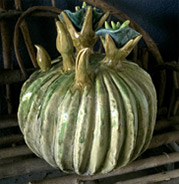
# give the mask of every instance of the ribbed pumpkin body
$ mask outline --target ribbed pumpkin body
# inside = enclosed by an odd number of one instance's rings
[[[146,72],[135,64],[124,60],[122,70],[114,69],[99,62],[103,56],[98,55],[93,55],[90,60],[92,85],[81,90],[76,89],[72,90],[75,78],[75,72],[63,73],[61,64],[57,63],[47,72],[36,71],[24,84],[21,92],[20,103],[18,113],[19,124],[25,138],[27,144],[35,154],[43,158],[51,165],[67,172],[74,172],[81,174],[107,173],[113,170],[124,166],[139,156],[142,152],[146,150],[150,142],[155,124],[156,114],[156,93],[150,77]]]

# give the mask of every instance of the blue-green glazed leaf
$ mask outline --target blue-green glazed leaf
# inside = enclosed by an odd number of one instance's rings
[[[108,34],[112,37],[117,47],[120,48],[126,44],[129,40],[133,39],[139,35],[141,34],[139,33],[133,29],[129,27],[122,27],[124,28],[120,28],[116,30],[113,30],[101,28],[96,31],[96,34],[99,35],[103,36],[104,37],[105,37],[107,33]]]
[[[88,7],[84,8],[83,8],[76,12],[72,12],[69,10],[64,10],[64,11],[68,16],[77,30],[81,30],[84,20],[87,10]],[[95,11],[93,8],[92,13],[93,28],[96,24],[100,19],[103,15],[105,13],[101,10],[96,8]],[[63,21],[63,18],[62,14],[60,14],[60,17]]]

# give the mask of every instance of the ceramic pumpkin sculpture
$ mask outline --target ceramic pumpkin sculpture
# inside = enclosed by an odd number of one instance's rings
[[[89,6],[81,9],[77,7],[77,16],[82,12],[86,15],[82,21],[81,28],[76,26],[70,16],[76,19],[75,14],[63,11],[60,16],[60,20],[56,22],[57,28],[57,49],[61,54],[60,58],[51,62],[49,55],[41,46],[36,45],[37,49],[37,61],[41,69],[33,73],[22,87],[18,112],[18,118],[20,127],[26,142],[30,149],[37,155],[43,158],[51,165],[55,167],[59,167],[63,172],[74,172],[78,174],[92,175],[96,173],[107,173],[114,169],[123,167],[135,159],[143,152],[147,149],[151,139],[156,119],[156,94],[154,86],[150,77],[146,72],[137,65],[125,59],[140,39],[141,35],[127,26],[128,21],[121,25],[112,22],[112,28],[105,22],[106,28],[101,28],[109,13],[103,13],[94,20],[96,10],[98,14],[102,12]],[[105,54],[93,52],[93,47],[100,36],[105,50]],[[74,53],[74,46],[76,50]]]

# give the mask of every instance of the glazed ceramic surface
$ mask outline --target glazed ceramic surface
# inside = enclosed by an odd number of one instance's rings
[[[103,25],[108,13],[103,13],[95,24],[99,32],[96,34],[92,19],[92,6],[85,9],[86,14],[81,28],[76,28],[73,22],[65,12],[61,13],[63,17],[56,23],[57,27],[57,50],[62,54],[57,60],[51,62],[48,54],[43,47],[37,45],[37,61],[41,69],[34,72],[22,87],[18,112],[18,121],[26,142],[30,149],[37,155],[43,158],[51,165],[59,168],[65,172],[76,172],[77,174],[90,175],[97,173],[107,173],[114,169],[123,167],[135,159],[146,150],[151,140],[155,124],[157,107],[156,93],[150,75],[137,65],[125,59],[135,46],[142,36],[134,31],[126,37],[126,41],[120,44],[116,44],[116,40],[109,33],[115,31],[119,33],[121,28],[116,24],[112,23],[112,27],[118,29],[104,32],[104,27],[100,31],[98,28]],[[99,35],[105,49],[105,53],[94,53],[93,46],[99,37]],[[85,25],[90,24],[86,30]],[[128,32],[129,28],[122,30]],[[73,51],[75,46],[76,52]]]

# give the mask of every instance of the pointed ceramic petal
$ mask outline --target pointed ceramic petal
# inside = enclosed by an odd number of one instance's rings
[[[114,21],[111,21],[111,25],[113,30],[116,30],[117,28],[116,23],[115,25]]]
[[[105,48],[105,38],[102,36],[100,36],[100,38],[104,48]]]
[[[132,46],[133,44],[133,49],[135,47],[142,37],[142,35],[137,36],[134,40]]]
[[[84,35],[88,35],[88,34],[93,32],[92,17],[92,8],[90,5],[87,10],[83,24],[81,31],[81,34]]]
[[[86,73],[86,72],[88,68],[89,58],[90,50],[89,48],[85,48],[81,50],[78,54],[76,60],[76,73],[80,72],[79,73],[79,74]]]
[[[112,29],[108,22],[106,20],[105,22],[105,29],[112,30]]]
[[[95,26],[95,30],[101,27],[102,27],[102,26],[107,18],[108,18],[109,14],[109,11],[107,11],[101,18],[97,24]]]
[[[77,33],[78,34],[76,30],[73,25],[73,24],[65,12],[63,12],[61,13],[65,21],[67,28],[70,33],[72,37],[72,38],[76,37]]]
[[[131,47],[132,49],[133,43],[134,40],[132,39],[128,41],[120,50],[124,50],[125,51],[130,50]]]
[[[111,56],[118,50],[113,40],[109,34],[107,34],[105,40],[105,48],[106,54]]]
[[[133,39],[129,40],[120,50],[119,48],[120,59],[122,60],[126,58],[132,50],[131,47],[132,49]]]
[[[75,81],[78,86],[82,87],[89,84],[90,82],[89,73],[90,71],[89,67],[89,63],[90,49],[88,48],[83,48],[85,49],[81,49],[78,54],[76,58],[76,64],[75,71],[76,75],[75,77]]]
[[[127,20],[124,22],[123,23],[120,27],[121,28],[127,27],[130,23],[130,20]]]
[[[75,11],[79,11],[80,10],[80,6],[75,6]]]
[[[59,52],[61,52],[61,43],[60,45],[61,41],[60,39],[62,38],[60,38],[61,36],[59,32],[60,32],[60,26],[58,22],[60,21],[58,21],[56,22],[57,32],[56,45],[56,47]]]
[[[60,36],[65,36],[66,34],[66,30],[63,23],[60,21],[56,21],[57,32],[59,33],[60,31]]]
[[[36,56],[37,62],[41,70],[44,72],[50,69],[51,65],[51,59],[47,51],[40,45],[33,45],[35,46],[37,50],[37,54]]]
[[[83,8],[85,8],[87,6],[86,2],[83,2],[82,7]]]
[[[139,41],[141,39],[142,35],[137,36],[135,39],[133,39],[129,40],[120,50],[119,48],[120,57],[121,59],[125,59],[131,52]]]
[[[61,53],[65,53],[72,52],[73,48],[73,45],[72,40],[68,31],[65,26],[61,21],[57,21],[56,23],[57,29],[57,34],[58,32],[57,36],[56,43],[57,50]]]

